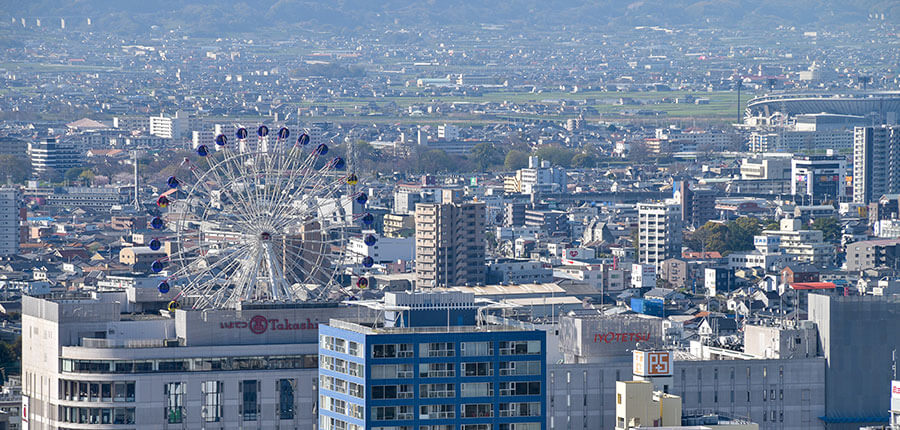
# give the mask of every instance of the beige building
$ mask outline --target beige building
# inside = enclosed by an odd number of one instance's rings
[[[415,224],[413,215],[403,214],[386,214],[384,217],[384,235],[387,237],[407,237],[415,233]]]
[[[682,417],[682,403],[680,397],[659,391],[653,391],[653,383],[646,381],[616,381],[616,429],[628,429],[642,427],[680,426]]]
[[[429,287],[484,284],[485,280],[485,203],[454,203],[446,202],[441,204],[433,203],[419,203],[416,207],[415,218],[416,240],[416,282],[418,287]]]
[[[119,257],[120,263],[127,265],[133,266],[134,270],[139,271],[146,271],[154,261],[166,257],[166,253],[162,249],[155,251],[145,246],[138,247],[128,247],[120,249]]]

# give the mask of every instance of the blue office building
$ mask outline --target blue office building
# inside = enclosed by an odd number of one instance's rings
[[[383,302],[360,302],[365,306],[376,309],[380,317],[365,321],[333,320],[319,327],[319,422],[322,430],[545,430],[546,414],[545,360],[546,338],[543,331],[488,324],[476,324],[478,309],[471,294],[458,292],[413,292],[407,293],[387,293]]]

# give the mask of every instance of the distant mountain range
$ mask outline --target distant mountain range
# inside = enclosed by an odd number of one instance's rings
[[[900,18],[900,2],[893,0],[636,0],[331,0],[36,0],[28,1],[0,0],[0,16],[47,18],[68,17],[73,26],[86,20],[77,19],[90,17],[96,25],[125,32],[147,30],[152,25],[188,28],[196,32],[214,34],[222,32],[222,27],[252,29],[278,24],[295,23],[313,29],[317,26],[345,28],[395,23],[399,25],[417,23],[437,25],[483,23],[513,25],[554,26],[573,24],[603,27],[622,25],[709,25],[719,27],[763,28],[773,25],[789,25],[812,28],[862,22],[872,14],[885,14],[885,20],[897,22]]]

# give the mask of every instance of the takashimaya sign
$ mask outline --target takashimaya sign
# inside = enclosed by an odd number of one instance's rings
[[[266,332],[279,331],[308,330],[318,330],[318,322],[314,322],[307,318],[305,321],[296,322],[286,318],[267,318],[261,315],[257,315],[252,317],[249,321],[242,321],[220,322],[220,329],[243,329],[248,328],[254,334],[262,334]]]

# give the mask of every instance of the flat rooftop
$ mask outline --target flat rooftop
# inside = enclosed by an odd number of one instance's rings
[[[475,326],[471,325],[460,326],[456,325],[442,326],[398,327],[385,327],[382,323],[371,320],[348,320],[330,319],[328,325],[332,327],[356,332],[367,335],[374,334],[400,334],[423,333],[480,333],[487,332],[514,332],[529,331],[523,328],[507,325],[485,324]]]

